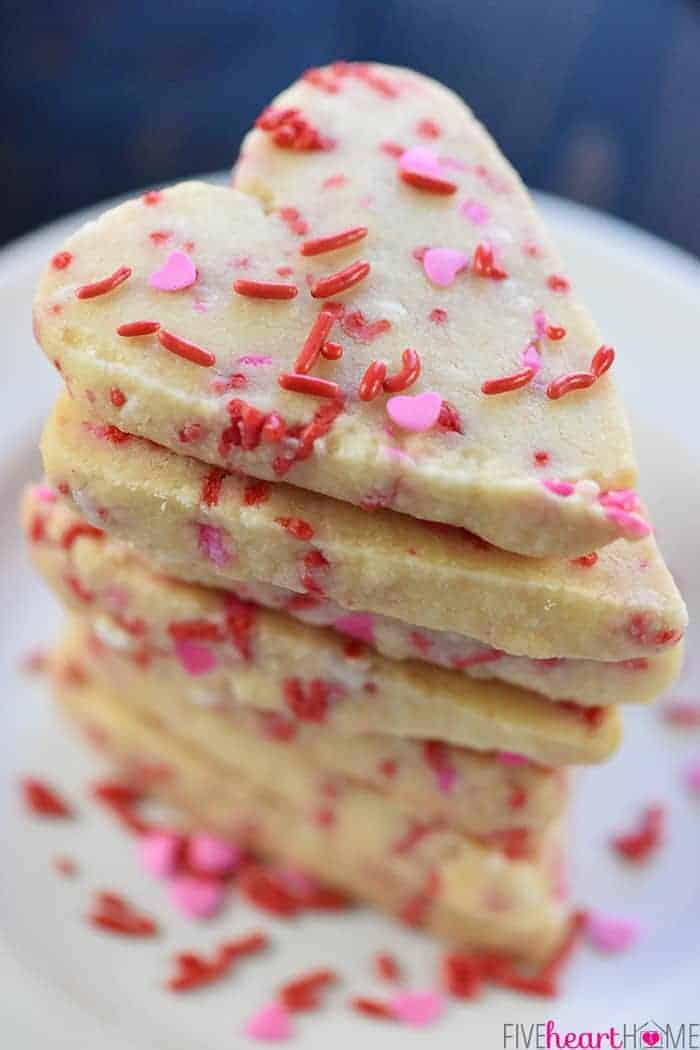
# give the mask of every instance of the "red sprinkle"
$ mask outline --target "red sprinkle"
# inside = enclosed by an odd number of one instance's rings
[[[293,1012],[311,1010],[320,1005],[320,993],[324,988],[338,980],[337,974],[329,969],[318,969],[284,984],[280,989],[278,995],[279,1001],[289,1010]]]
[[[122,266],[108,276],[96,282],[84,285],[78,288],[75,293],[77,298],[82,300],[97,297],[110,292],[118,287],[130,277],[132,273],[132,268],[127,266]]]
[[[52,863],[54,870],[65,877],[72,877],[76,875],[78,871],[78,867],[75,861],[71,858],[65,855],[59,855],[54,857]]]
[[[613,364],[615,357],[615,352],[613,348],[609,346],[604,345],[598,348],[591,361],[591,372],[598,378],[604,374]]]
[[[358,393],[360,400],[365,401],[370,401],[377,397],[382,391],[387,369],[385,363],[380,361],[374,361],[367,368],[360,382]]]
[[[110,400],[113,406],[120,409],[125,404],[127,399],[123,392],[117,386],[110,389]]]
[[[442,179],[438,177],[415,171],[405,170],[401,170],[399,174],[402,181],[416,189],[426,192],[444,196],[450,195],[456,192],[457,188],[456,184],[446,179]]]
[[[239,958],[254,954],[268,946],[268,937],[262,933],[256,932],[231,941],[222,943],[217,950],[212,960],[207,960],[197,953],[189,952],[179,953],[174,957],[175,971],[165,984],[168,989],[175,992],[184,992],[212,982],[227,974],[232,968]]]
[[[364,996],[357,996],[350,1000],[350,1005],[351,1009],[358,1013],[380,1019],[391,1020],[395,1020],[395,1015],[390,1005],[380,1000]]]
[[[82,536],[98,540],[104,538],[104,532],[100,529],[86,522],[74,522],[65,529],[60,538],[60,545],[62,549],[69,550],[78,538]]]
[[[324,723],[329,704],[328,696],[329,690],[325,681],[317,678],[310,681],[305,689],[300,678],[288,678],[283,681],[283,694],[286,705],[299,720],[320,723]]]
[[[201,501],[205,506],[210,507],[218,505],[223,481],[226,475],[224,471],[218,468],[213,468],[205,477],[202,484],[201,497]]]
[[[421,370],[421,364],[419,356],[417,352],[409,348],[402,352],[402,369],[394,375],[386,378],[383,383],[384,390],[389,393],[396,393],[404,390],[411,386],[419,377]]]
[[[575,372],[562,375],[551,381],[548,386],[546,391],[547,397],[553,400],[557,400],[569,393],[576,390],[586,389],[594,384],[596,380],[596,375],[591,372]]]
[[[432,309],[429,315],[429,320],[438,325],[444,324],[448,318],[448,312],[443,308],[437,307]]]
[[[438,418],[437,425],[444,430],[463,434],[464,432],[459,414],[456,408],[449,402],[443,400]]]
[[[341,344],[331,341],[326,341],[321,350],[321,355],[327,360],[339,360],[343,355],[343,348]]]
[[[441,133],[441,130],[438,124],[434,120],[427,118],[422,120],[417,124],[416,129],[418,134],[425,138],[434,139],[439,137]]]
[[[190,362],[205,367],[212,367],[216,362],[216,358],[211,352],[189,341],[184,339],[165,329],[160,329],[157,334],[157,338],[164,348]]]
[[[24,805],[33,813],[40,816],[54,818],[68,818],[73,816],[71,807],[51,786],[44,781],[29,777],[23,779],[20,784]]]
[[[552,274],[547,279],[547,285],[552,291],[559,292],[567,292],[570,288],[570,283],[567,278],[556,274]]]
[[[598,558],[598,554],[595,552],[591,552],[591,553],[572,559],[572,563],[586,568],[594,566],[597,562]]]
[[[391,328],[391,322],[385,319],[379,319],[370,323],[360,309],[343,313],[338,320],[345,334],[352,339],[363,344],[371,343],[377,337]]]
[[[340,396],[340,389],[338,384],[318,377],[299,374],[282,373],[278,377],[278,383],[284,389],[313,396],[337,400]]]
[[[244,870],[237,883],[238,888],[246,899],[262,910],[281,917],[290,917],[297,913],[300,906],[294,897],[274,874],[257,865],[250,865]]]
[[[273,142],[280,148],[306,152],[331,149],[334,144],[332,139],[321,135],[317,129],[295,108],[280,109],[275,107],[267,107],[257,119],[255,123],[256,128],[270,133]]]
[[[148,335],[156,333],[160,328],[160,322],[145,320],[131,322],[120,325],[117,329],[117,334],[123,337],[136,337]]]
[[[546,328],[546,335],[549,340],[554,341],[558,341],[566,337],[566,329],[560,326],[548,325]]]
[[[475,249],[472,261],[472,272],[477,276],[494,280],[502,280],[508,277],[507,272],[495,265],[493,248],[491,244],[487,242],[480,242]]]
[[[96,783],[92,789],[93,797],[112,812],[119,822],[128,830],[135,834],[140,835],[149,829],[148,823],[140,818],[137,812],[137,807],[142,797],[141,792],[132,785],[118,781],[105,780]]]
[[[60,270],[66,269],[69,266],[73,259],[72,253],[68,251],[62,251],[55,254],[51,260],[51,264],[55,269]]]
[[[267,282],[244,279],[239,279],[233,282],[234,291],[241,296],[269,300],[290,300],[296,297],[298,293],[297,285],[280,282]]]
[[[658,850],[663,840],[667,815],[665,807],[660,804],[654,804],[644,809],[638,828],[631,832],[617,835],[612,839],[611,844],[620,857],[634,863],[640,863],[649,859],[652,854]]]
[[[324,236],[303,242],[299,249],[302,256],[313,256],[346,247],[365,238],[368,232],[367,227],[359,226],[344,230],[334,234]]]
[[[302,519],[294,517],[278,517],[274,520],[288,531],[292,535],[299,540],[308,541],[314,536],[314,528],[307,522]]]
[[[311,369],[322,352],[329,334],[335,322],[335,314],[324,307],[320,312],[310,331],[294,364],[294,374],[307,374]]]
[[[327,298],[345,291],[356,285],[368,275],[371,268],[368,262],[359,260],[340,271],[315,280],[310,287],[310,294],[315,298]]]
[[[443,956],[440,969],[442,985],[450,995],[456,998],[471,1000],[478,997],[482,989],[483,979],[481,961],[477,956],[473,956],[458,952],[451,952]]]
[[[301,216],[299,210],[293,207],[281,207],[279,213],[281,218],[292,232],[301,237],[308,232],[308,224]]]
[[[534,368],[527,367],[509,376],[501,377],[497,379],[489,380],[483,382],[481,388],[482,393],[486,395],[495,395],[517,390],[529,384],[535,375]]]
[[[549,452],[542,450],[534,451],[533,458],[536,466],[541,467],[546,466],[550,460],[550,456]]]
[[[375,955],[374,960],[374,968],[378,977],[384,980],[391,981],[396,981],[400,979],[401,975],[401,971],[398,963],[395,957],[391,954],[387,952],[380,952]]]
[[[156,922],[148,916],[135,910],[122,896],[109,892],[97,893],[94,909],[88,915],[88,921],[93,925],[108,932],[137,937],[153,936],[159,931]]]
[[[161,192],[156,190],[152,190],[145,193],[142,198],[144,204],[151,206],[155,205],[160,201],[162,196]]]
[[[269,497],[270,489],[269,483],[256,479],[249,479],[246,483],[244,490],[244,502],[246,506],[254,506],[266,501]]]

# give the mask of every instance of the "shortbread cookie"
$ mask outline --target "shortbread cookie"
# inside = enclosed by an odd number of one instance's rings
[[[627,422],[607,371],[614,358],[574,293],[521,182],[465,105],[443,87],[410,71],[371,66],[371,74],[391,85],[391,93],[378,92],[355,67],[321,72],[335,87],[329,92],[306,77],[276,99],[244,143],[233,190],[187,183],[121,205],[80,230],[52,257],[39,288],[35,309],[37,337],[76,395],[90,400],[104,421],[179,451],[268,480],[279,479],[356,504],[383,505],[417,517],[465,527],[503,548],[531,555],[582,555],[620,536],[636,540],[650,531],[633,492],[636,471]]]
[[[178,659],[187,667],[188,642],[195,643],[193,667],[201,672],[200,661],[230,666],[244,658],[277,673],[303,657],[307,677],[334,678],[345,663],[356,670],[354,686],[373,687],[384,676],[387,660],[374,656],[372,649],[393,659],[416,660],[452,669],[454,688],[459,691],[459,674],[475,678],[494,678],[530,689],[555,700],[573,700],[588,707],[643,700],[658,696],[676,676],[682,654],[680,645],[657,655],[618,662],[604,662],[558,659],[542,661],[507,654],[459,636],[413,628],[398,621],[363,613],[346,613],[327,599],[278,591],[262,584],[241,585],[227,592],[171,579],[151,570],[133,549],[88,524],[47,486],[28,487],[23,502],[23,522],[34,564],[65,603],[83,612],[86,604],[111,619],[114,630],[135,634],[143,657],[152,652]],[[231,627],[238,615],[240,626],[239,644],[232,646]],[[278,607],[309,626],[292,626],[286,612],[270,611]]]
[[[49,482],[71,498],[89,522],[134,545],[152,563],[173,576],[227,588],[243,581],[259,581],[317,597],[326,596],[348,611],[372,612],[397,618],[409,624],[461,634],[512,654],[540,658],[563,657],[599,660],[624,660],[649,655],[677,644],[686,623],[685,608],[652,538],[633,544],[617,540],[583,563],[575,560],[536,560],[498,550],[457,528],[430,525],[383,509],[370,513],[344,503],[298,489],[229,475],[108,426],[83,419],[80,406],[63,396],[47,425],[41,446]]]
[[[122,666],[129,656],[105,649],[99,623],[94,630],[76,619],[60,641],[61,664],[81,667],[94,683],[108,689],[120,682],[120,694],[149,717],[160,721],[164,728],[217,755],[221,761],[233,765],[263,789],[271,780],[284,785],[284,794],[293,803],[308,805],[308,767],[315,767],[315,785],[320,797],[337,798],[352,783],[378,791],[404,812],[424,823],[447,825],[505,849],[512,856],[532,855],[540,840],[540,835],[563,810],[568,797],[566,771],[547,768],[510,753],[489,755],[435,741],[419,742],[385,734],[341,735],[326,726],[298,719],[292,714],[271,714],[247,706],[192,704],[192,695],[178,686],[176,675],[161,676],[159,663]],[[206,680],[199,695],[205,696]]]
[[[622,732],[617,707],[583,707],[571,702],[553,703],[531,692],[494,681],[478,682],[418,663],[397,663],[375,659],[371,676],[366,674],[364,662],[339,648],[335,665],[319,664],[313,638],[290,619],[286,663],[271,668],[270,661],[218,662],[210,647],[196,641],[190,624],[183,627],[187,647],[180,646],[180,660],[145,649],[133,635],[133,624],[121,625],[93,609],[89,601],[82,602],[81,619],[92,627],[113,681],[125,688],[135,688],[135,677],[144,664],[154,668],[171,691],[178,692],[193,705],[226,708],[240,705],[283,715],[287,721],[318,724],[342,735],[383,734],[421,741],[437,740],[484,752],[508,752],[547,766],[602,763],[619,747]],[[241,620],[248,614],[239,607],[232,610],[230,648],[241,644]],[[316,673],[320,665],[327,671],[323,678]],[[74,613],[76,604],[71,599],[69,607]]]
[[[543,848],[538,861],[510,859],[501,851],[447,830],[416,836],[413,822],[387,799],[359,787],[347,793],[333,809],[333,821],[318,821],[317,803],[299,809],[281,794],[275,777],[264,791],[215,754],[196,747],[129,705],[120,694],[95,687],[92,683],[56,674],[56,693],[64,710],[84,728],[90,740],[100,740],[100,751],[126,770],[156,765],[165,775],[151,781],[151,792],[179,809],[185,819],[246,846],[263,855],[294,866],[439,937],[466,948],[499,950],[524,960],[543,961],[553,952],[564,934],[568,911],[562,888],[563,859],[558,831],[553,829],[549,848]]]

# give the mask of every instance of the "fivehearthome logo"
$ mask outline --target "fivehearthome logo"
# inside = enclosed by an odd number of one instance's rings
[[[552,1019],[534,1024],[504,1023],[503,1050],[700,1050],[700,1022],[685,1022],[677,1024],[662,1024],[651,1018],[641,1023],[627,1023],[620,1025],[612,1025],[606,1029],[568,1030]]]

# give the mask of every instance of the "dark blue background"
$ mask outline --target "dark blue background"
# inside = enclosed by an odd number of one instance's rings
[[[0,206],[1,242],[79,206],[144,185],[229,166],[243,134],[266,101],[307,67],[336,58],[375,59],[412,66],[444,81],[468,100],[530,184],[582,200],[634,221],[700,253],[700,4],[695,0],[478,0],[301,0],[284,4],[258,0],[155,1],[0,2],[3,197]]]

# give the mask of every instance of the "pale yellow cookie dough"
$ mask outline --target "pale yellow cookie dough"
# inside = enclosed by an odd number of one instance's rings
[[[34,564],[64,601],[82,608],[85,602],[127,628],[131,625],[142,648],[170,655],[177,654],[174,624],[193,624],[195,641],[199,630],[214,636],[204,639],[208,658],[230,664],[242,658],[239,649],[232,647],[227,621],[236,596],[248,602],[251,625],[245,636],[245,650],[251,660],[281,674],[293,654],[300,652],[304,643],[307,676],[335,677],[339,667],[354,668],[353,687],[367,686],[388,662],[373,655],[372,648],[389,659],[416,660],[450,669],[457,691],[461,674],[474,678],[493,678],[529,689],[554,700],[574,700],[580,704],[593,706],[653,699],[669,686],[680,668],[682,645],[657,655],[619,662],[559,659],[539,661],[498,652],[462,636],[413,628],[396,620],[365,613],[349,614],[327,599],[300,596],[257,583],[243,584],[228,592],[170,579],[154,571],[131,547],[95,530],[51,490],[41,485],[26,489],[21,513]],[[308,626],[291,627],[288,613]],[[450,681],[442,671],[440,681]]]
[[[160,675],[160,664],[143,663],[124,674],[124,654],[119,658],[105,651],[103,637],[114,637],[102,619],[91,620],[92,627],[75,618],[61,640],[61,663],[81,667],[93,682],[109,689],[120,682],[129,701],[169,730],[216,754],[221,761],[232,763],[261,787],[277,778],[285,784],[284,794],[293,802],[302,802],[308,789],[308,766],[316,767],[315,782],[317,789],[334,797],[349,782],[378,791],[405,813],[429,822],[446,825],[501,845],[512,855],[532,855],[544,831],[563,811],[568,798],[566,773],[506,755],[500,757],[431,741],[426,743],[384,734],[339,734],[326,726],[296,719],[290,714],[271,715],[254,708],[229,704],[225,708],[206,702],[207,685],[205,680],[196,695],[205,701],[193,704],[194,691],[179,688],[175,675]]]
[[[512,654],[540,658],[565,657],[589,660],[621,660],[649,656],[678,642],[687,621],[685,607],[652,538],[633,544],[620,540],[603,548],[590,568],[569,559],[534,560],[489,547],[458,529],[434,527],[384,509],[371,512],[286,485],[269,485],[228,474],[223,480],[206,465],[85,419],[80,406],[63,395],[46,425],[41,450],[50,484],[67,494],[88,520],[133,545],[158,568],[174,576],[224,588],[245,581],[260,581],[300,593],[327,596],[346,610],[377,612],[425,628],[455,632]]]
[[[233,762],[150,718],[124,694],[102,688],[76,675],[74,666],[63,675],[59,658],[54,674],[55,691],[62,708],[85,730],[90,740],[99,740],[101,752],[127,772],[157,766],[162,775],[149,783],[151,792],[177,808],[186,822],[233,839],[276,861],[302,868],[306,873],[400,917],[410,913],[427,931],[465,948],[498,950],[535,963],[550,956],[563,936],[568,911],[562,892],[561,831],[554,825],[536,860],[511,860],[500,850],[447,829],[420,836],[411,848],[400,848],[413,837],[414,821],[380,794],[359,787],[350,789],[333,806],[333,820],[318,820],[316,785],[311,777],[306,804],[279,791],[286,786],[276,777],[264,788],[247,777]],[[266,742],[255,740],[256,752],[264,752]]]
[[[608,374],[587,389],[550,401],[545,392],[552,378],[588,369],[602,337],[562,275],[562,265],[518,177],[462,101],[438,84],[407,70],[375,67],[396,89],[391,98],[376,92],[362,76],[342,76],[332,94],[303,79],[274,100],[275,109],[294,107],[334,145],[322,150],[281,149],[268,131],[255,130],[246,138],[235,174],[236,191],[191,182],[120,205],[72,236],[50,262],[40,284],[35,307],[36,337],[75,395],[92,403],[103,420],[179,451],[271,480],[283,475],[293,484],[354,503],[387,505],[406,514],[466,527],[504,548],[535,556],[584,554],[622,535],[636,538],[643,527],[634,507],[626,516],[599,501],[599,494],[635,485],[636,471],[627,422]],[[344,407],[304,460],[296,455],[298,432],[330,401],[280,388],[277,376],[290,373],[325,299],[311,295],[315,280],[364,260],[370,265],[368,276],[345,291],[328,295],[345,310],[328,337],[344,347],[341,360],[317,360],[310,374],[337,384]],[[399,372],[405,348],[418,352],[422,374],[404,393],[411,397],[432,392],[452,406],[456,427],[435,424],[418,433],[389,419],[385,392],[369,403],[358,398],[361,378],[374,359],[386,363],[389,377]],[[231,443],[228,405],[235,397],[261,413],[280,412],[292,434],[282,441]],[[154,335],[124,339],[117,327],[148,318],[214,356],[212,367],[202,367],[165,350]],[[522,371],[524,350],[535,341],[541,367],[528,387],[489,397],[481,392],[482,382]],[[178,291],[165,291],[148,283],[175,250],[186,253],[197,280]],[[234,293],[236,279],[293,284],[299,291],[295,299],[271,302]],[[400,172],[414,170],[417,164],[435,164],[456,192],[441,196],[406,184]],[[367,236],[338,251],[302,255],[302,243],[348,229],[367,228]],[[425,250],[457,252],[464,265],[447,287],[436,283]],[[128,266],[132,276],[108,294],[82,300],[75,291]],[[505,280],[480,276],[472,261],[479,246],[490,246]],[[572,482],[575,490],[563,497],[543,486],[543,479]],[[379,321],[390,325],[368,343],[368,334]],[[565,328],[565,338],[554,340],[543,332]],[[232,390],[224,381],[239,375]]]

